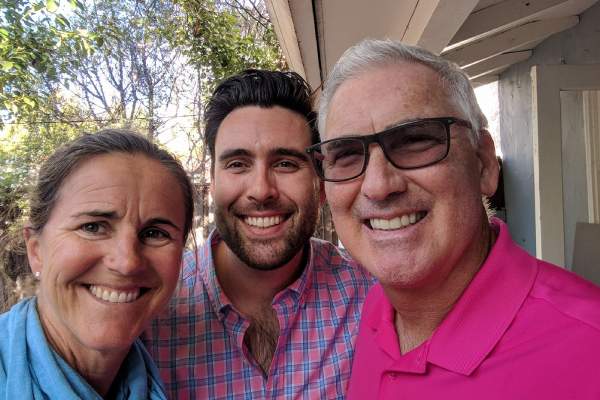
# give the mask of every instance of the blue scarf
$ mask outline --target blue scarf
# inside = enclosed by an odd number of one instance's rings
[[[10,311],[0,316],[0,400],[27,399],[59,399],[64,400],[103,399],[76,371],[51,348],[44,334],[37,312],[35,297],[14,305]],[[155,365],[139,339],[137,339],[133,344],[113,384],[111,392],[115,393],[118,400],[136,400],[140,399],[165,400],[166,396]]]

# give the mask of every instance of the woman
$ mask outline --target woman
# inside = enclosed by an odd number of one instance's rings
[[[42,165],[36,189],[32,196],[29,226],[24,231],[29,265],[39,282],[37,296],[21,302],[0,317],[0,399],[80,399],[114,398],[119,399],[164,399],[165,394],[156,369],[138,337],[147,324],[169,300],[178,280],[182,250],[191,227],[193,214],[192,187],[183,168],[170,154],[138,135],[127,131],[108,130],[92,135],[82,136],[57,151]]]

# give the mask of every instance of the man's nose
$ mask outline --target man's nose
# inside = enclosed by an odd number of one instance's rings
[[[263,203],[272,200],[278,200],[279,194],[276,178],[270,169],[266,167],[257,167],[248,184],[247,197],[252,201],[258,203]]]
[[[407,182],[405,172],[393,166],[385,156],[381,147],[374,142],[369,148],[369,158],[366,170],[363,177],[361,188],[362,194],[369,199],[375,201],[381,201],[386,199],[393,194],[406,192],[407,186]]]

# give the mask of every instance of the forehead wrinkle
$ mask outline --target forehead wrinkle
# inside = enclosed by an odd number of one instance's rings
[[[131,186],[126,190],[122,190],[123,183],[105,182],[108,180],[95,181],[85,175],[76,175],[76,179],[66,181],[60,188],[57,194],[56,201],[67,200],[71,199],[77,195],[80,196],[69,205],[74,209],[83,211],[88,210],[100,210],[116,214],[117,218],[123,218],[122,204],[125,204],[126,213],[131,204],[139,194],[139,179],[132,179]],[[103,195],[102,192],[113,192]],[[130,172],[135,173],[135,171]]]
[[[343,109],[349,100],[345,98],[338,103],[335,100],[339,92],[338,91],[332,100],[327,120],[326,121],[326,128],[332,126],[332,122],[330,118],[333,114],[337,117],[338,121],[335,132],[328,129],[326,129],[324,140],[341,137],[352,136],[360,136],[366,133],[371,133],[375,132],[375,121],[372,111],[367,114],[368,120],[365,125],[369,124],[368,129],[359,129],[355,127],[355,121],[343,117],[344,112],[339,110],[340,106]]]

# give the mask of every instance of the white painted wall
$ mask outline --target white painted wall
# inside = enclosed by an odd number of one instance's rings
[[[530,69],[532,65],[559,64],[600,64],[600,1],[580,15],[580,23],[575,27],[551,37],[535,48],[533,55],[529,60],[515,65],[501,75],[499,83],[500,121],[501,148],[504,161],[505,192],[508,224],[514,240],[529,252],[535,254],[536,243],[535,236],[534,202],[533,160],[532,141],[531,86]]]

